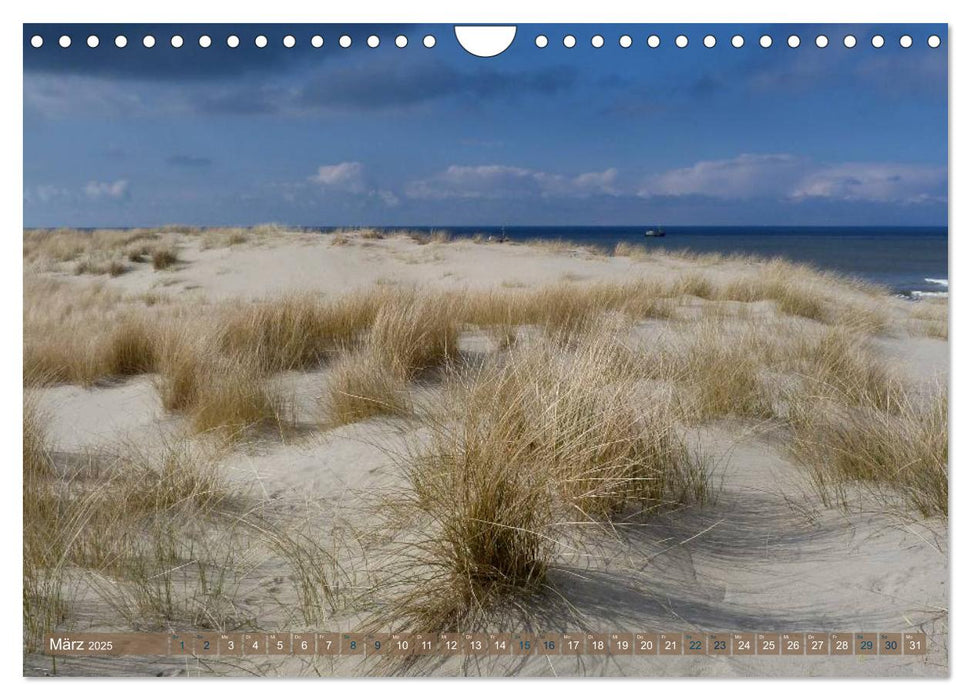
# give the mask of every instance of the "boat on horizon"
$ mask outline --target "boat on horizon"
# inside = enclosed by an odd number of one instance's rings
[[[644,235],[649,238],[658,237],[664,237],[666,234],[662,227],[657,227],[652,229],[647,230]]]

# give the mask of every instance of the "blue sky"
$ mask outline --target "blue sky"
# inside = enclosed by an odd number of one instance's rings
[[[296,225],[760,225],[942,225],[947,223],[947,33],[944,25],[520,25],[513,46],[494,58],[475,58],[459,46],[449,25],[24,25],[24,220],[26,226],[128,226],[173,223],[224,225],[274,221]],[[186,39],[180,50],[167,43],[174,33]],[[874,33],[887,37],[879,50],[869,44]],[[846,33],[858,37],[855,49],[842,46]],[[944,39],[940,49],[927,47],[932,33]],[[813,44],[821,32],[831,40],[823,50]],[[235,50],[224,45],[230,33],[242,40]],[[544,50],[533,44],[538,33],[550,37]],[[141,46],[146,33],[158,39],[154,49]],[[785,45],[791,33],[802,38],[799,49]],[[603,49],[590,47],[593,34],[605,37]],[[907,50],[897,43],[903,33],[915,39]],[[566,33],[578,38],[574,49],[561,44]],[[432,50],[421,45],[427,33],[438,39]],[[113,44],[118,33],[130,39],[123,50]],[[623,33],[634,39],[630,49],[617,45]],[[768,50],[758,45],[763,33],[775,40]],[[97,49],[85,45],[90,33],[101,37]],[[258,33],[269,38],[266,49],[253,45]],[[741,49],[730,46],[734,33],[746,38]],[[702,46],[709,32],[718,39],[714,49]],[[341,34],[352,36],[350,49],[337,45]],[[197,46],[202,34],[213,37],[211,48]],[[689,38],[687,49],[674,46],[679,33]],[[410,39],[402,50],[393,43],[399,33]],[[645,41],[653,33],[662,43],[652,50]],[[67,50],[57,45],[64,33],[73,39]],[[314,34],[324,36],[323,48],[310,46]],[[382,41],[376,49],[365,44],[372,33]],[[288,33],[297,40],[293,49],[281,44]],[[37,50],[29,44],[35,34],[45,41]]]

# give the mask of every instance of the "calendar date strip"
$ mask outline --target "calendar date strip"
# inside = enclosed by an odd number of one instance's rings
[[[884,656],[923,655],[927,653],[927,635],[918,632],[878,633],[857,632],[843,633],[704,633],[688,632],[666,633],[558,633],[554,634],[496,633],[381,634],[289,632],[285,633],[96,633],[72,635],[48,635],[45,639],[45,653],[56,656],[402,656],[440,655],[471,656],[569,656],[573,655],[648,656]]]

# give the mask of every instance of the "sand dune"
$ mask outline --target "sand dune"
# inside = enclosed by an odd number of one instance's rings
[[[37,233],[25,237],[25,392],[44,440],[31,503],[49,504],[51,479],[82,496],[126,488],[125,475],[149,462],[165,480],[165,464],[206,463],[218,474],[220,498],[215,505],[196,491],[130,516],[90,505],[85,521],[146,529],[121,550],[78,553],[37,535],[32,587],[58,597],[57,630],[389,631],[403,620],[436,618],[461,631],[827,631],[926,632],[927,657],[864,658],[629,657],[441,659],[407,667],[360,659],[60,659],[56,671],[65,675],[410,674],[704,676],[940,676],[948,674],[946,427],[934,413],[948,382],[947,303],[894,299],[878,288],[786,263],[623,250],[611,254],[565,245],[516,245],[348,232],[330,235],[270,231],[263,234],[150,233],[140,240],[173,248],[177,261],[156,270],[148,253],[116,276],[78,271],[79,259],[121,255],[134,241],[105,238],[100,247],[57,256]],[[507,579],[474,583],[489,598],[482,609],[427,611],[438,588],[458,599],[470,594],[449,578],[456,564],[443,533],[452,522],[435,500],[436,475],[451,468],[452,449],[475,455],[486,481],[507,479],[524,504],[508,512],[478,491],[472,506],[495,508],[496,519],[526,517],[552,548],[519,541],[493,546],[491,566]],[[903,437],[893,449],[920,464],[888,475],[870,446],[884,428]],[[177,377],[196,383],[183,406],[167,411],[162,388],[181,364],[196,363]],[[515,548],[540,546],[543,574],[504,569]],[[526,445],[503,465],[488,436],[498,429]],[[335,392],[365,400],[366,412],[336,421]],[[50,673],[51,661],[27,645],[23,670],[29,675]],[[112,336],[121,319],[139,322],[140,341]],[[674,488],[696,468],[707,474],[704,486]],[[837,452],[849,443],[861,459],[846,465]],[[48,554],[58,547],[67,563],[52,573]],[[538,482],[520,483],[521,464],[536,470]],[[168,600],[160,603],[158,572],[164,569]],[[557,420],[540,417],[542,400],[557,411]],[[264,316],[245,315],[255,301],[267,304]],[[247,403],[248,413],[222,411],[227,403]],[[150,561],[164,540],[170,560]],[[400,392],[401,408],[389,411],[389,392]],[[568,471],[587,458],[599,471]],[[844,410],[862,419],[851,425],[838,419]],[[433,546],[417,566],[414,549]],[[669,484],[645,493],[643,480]],[[451,511],[470,505],[456,494]]]

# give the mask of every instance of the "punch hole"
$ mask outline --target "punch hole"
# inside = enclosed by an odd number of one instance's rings
[[[345,49],[350,47],[352,43],[352,38],[348,35],[341,35],[338,42],[340,47]]]
[[[880,35],[876,35],[871,38],[871,43],[874,48],[879,48],[883,47],[885,42],[884,38]]]
[[[801,42],[800,38],[796,35],[789,35],[787,42],[788,46],[793,49],[799,47]]]
[[[315,48],[321,48],[324,44],[324,40],[322,36],[318,35],[314,35],[311,39],[311,45]]]
[[[283,38],[282,42],[285,48],[292,48],[295,46],[296,42],[295,38],[291,35],[287,35]]]
[[[566,35],[563,39],[563,45],[567,48],[573,48],[576,44],[576,38],[571,35]]]
[[[227,36],[227,47],[235,49],[240,45],[240,40],[238,36],[234,35]]]
[[[206,35],[200,36],[198,41],[201,48],[209,48],[212,44],[212,40],[210,36]]]
[[[656,35],[650,35],[647,40],[647,45],[651,48],[657,48],[660,44],[660,38]]]
[[[762,35],[759,41],[761,48],[768,48],[772,46],[773,41],[771,36],[767,35]]]
[[[71,43],[71,38],[66,35],[62,35],[58,41],[60,48],[66,48],[70,47]]]
[[[495,26],[465,26],[455,25],[454,32],[456,39],[461,47],[467,52],[475,56],[485,58],[493,57],[503,52],[511,46],[516,36],[517,27],[513,25]],[[433,43],[425,46],[429,48],[435,45],[435,37],[430,35]]]
[[[380,40],[378,36],[374,35],[370,35],[367,39],[367,45],[371,48],[377,48],[380,44]]]
[[[857,45],[857,41],[854,35],[846,35],[844,38],[843,43],[846,48],[853,48]]]
[[[713,48],[717,42],[716,38],[712,35],[706,35],[703,40],[703,43],[706,48]]]
[[[268,44],[268,38],[264,35],[259,35],[255,38],[254,43],[256,47],[261,49],[265,48]]]
[[[30,40],[30,43],[33,48],[39,48],[43,46],[43,38],[38,35],[33,35]]]
[[[600,35],[594,35],[591,39],[591,44],[593,47],[598,49],[603,47],[605,42],[603,37]]]
[[[95,35],[91,35],[86,38],[86,43],[89,48],[96,48],[99,46],[100,42],[99,38]]]
[[[940,47],[941,43],[941,38],[936,35],[931,35],[927,41],[929,48],[936,48]]]
[[[428,34],[423,39],[423,45],[427,48],[433,48],[436,44],[436,39],[434,35]]]
[[[899,41],[901,48],[910,48],[913,43],[912,37],[905,35],[901,36]]]
[[[399,48],[405,48],[408,43],[408,38],[404,35],[398,35],[395,39],[395,45]]]
[[[548,44],[548,38],[543,35],[538,35],[535,39],[535,45],[539,48],[546,48]]]
[[[743,37],[740,35],[734,35],[731,40],[731,43],[734,48],[742,48],[745,42]]]
[[[688,46],[689,41],[686,35],[678,35],[675,40],[675,45],[679,48],[684,48]]]
[[[175,35],[171,37],[170,43],[173,48],[181,48],[184,42],[183,38],[179,35]]]
[[[829,40],[826,35],[818,35],[815,40],[815,43],[818,48],[825,48],[828,46]]]
[[[127,37],[123,35],[119,35],[115,37],[114,43],[117,48],[125,48],[128,42]]]
[[[619,45],[623,48],[629,48],[632,46],[633,40],[629,35],[622,35],[619,39]]]
[[[143,38],[142,43],[145,48],[153,48],[156,43],[156,38],[152,35],[147,35]]]

